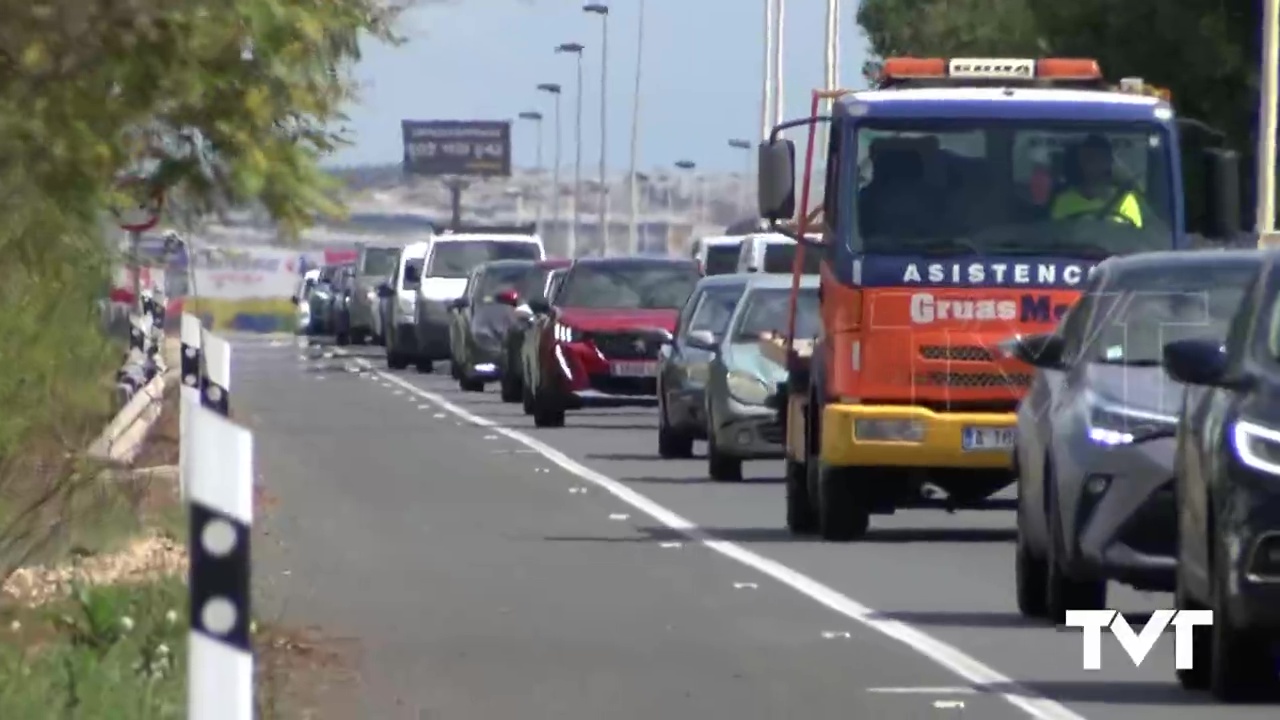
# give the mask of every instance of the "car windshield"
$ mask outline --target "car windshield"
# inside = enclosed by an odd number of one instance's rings
[[[1225,339],[1227,327],[1231,317],[1242,302],[1246,286],[1256,272],[1256,266],[1248,263],[1218,264],[1207,262],[1128,271],[1098,299],[1086,340],[1085,357],[1094,362],[1135,365],[1161,365],[1163,345],[1173,341],[1189,338]]]
[[[366,247],[364,251],[360,271],[360,275],[364,277],[374,276],[384,278],[392,275],[398,263],[400,250],[395,248]]]
[[[708,331],[718,339],[724,335],[733,312],[744,291],[744,287],[740,285],[718,287],[707,287],[689,324],[689,331]]]
[[[506,290],[512,290],[524,297],[521,289],[529,277],[535,274],[533,265],[496,265],[487,267],[483,272],[478,284],[477,297],[481,302],[492,302],[495,295]]]
[[[714,275],[735,273],[739,251],[739,247],[735,245],[709,245],[706,250],[706,258],[704,273],[709,276]]]
[[[526,240],[483,240],[481,241],[456,241],[436,243],[433,249],[430,268],[427,274],[432,277],[460,278],[465,277],[480,264],[496,260],[540,260],[539,247],[537,243]]]
[[[700,278],[695,266],[685,262],[627,262],[578,264],[568,275],[559,293],[557,304],[561,306],[604,309],[679,309],[686,301]]]
[[[770,243],[766,246],[763,262],[762,272],[773,274],[791,274],[793,270],[793,265],[799,244]],[[822,255],[820,251],[810,248],[804,254],[803,274],[819,274]]]
[[[1171,147],[1167,131],[1153,123],[926,119],[928,120],[869,120],[847,137],[856,141],[858,187],[850,241],[855,252],[922,255],[1043,254],[1089,258],[1172,247]]]
[[[529,268],[516,289],[521,303],[537,299],[542,299],[553,269],[545,268]]]
[[[790,290],[786,288],[763,288],[749,291],[742,301],[743,305],[732,332],[734,342],[754,342],[764,333],[785,334],[788,328]],[[817,288],[803,288],[798,291],[795,336],[799,338],[817,338],[821,325]]]
[[[404,289],[415,289],[419,286],[421,278],[421,274],[424,262],[424,258],[411,258],[406,260],[403,275],[402,282]]]

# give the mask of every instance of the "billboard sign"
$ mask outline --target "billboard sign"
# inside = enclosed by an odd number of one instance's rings
[[[511,121],[457,121],[439,120],[427,121],[403,120],[402,124],[404,147],[403,167],[406,173],[420,176],[507,177],[511,175]]]

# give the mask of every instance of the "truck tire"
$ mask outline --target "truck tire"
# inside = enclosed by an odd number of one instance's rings
[[[795,535],[805,536],[813,534],[817,530],[816,515],[810,496],[808,486],[807,469],[804,463],[788,458],[785,462],[786,504],[786,520],[789,531]]]
[[[818,526],[820,537],[824,540],[835,542],[846,542],[860,539],[866,535],[869,527],[870,511],[859,483],[860,479],[854,477],[848,468],[831,468],[817,459],[819,500],[818,507]]]

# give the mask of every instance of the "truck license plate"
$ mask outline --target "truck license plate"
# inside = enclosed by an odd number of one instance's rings
[[[1002,427],[991,427],[969,426],[962,429],[962,450],[967,451],[1006,450],[1013,448],[1016,440],[1016,428]]]
[[[611,364],[611,374],[616,377],[644,378],[657,376],[657,362],[615,362]]]

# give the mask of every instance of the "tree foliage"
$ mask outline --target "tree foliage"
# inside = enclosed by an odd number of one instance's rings
[[[1180,114],[1203,120],[1228,133],[1238,149],[1252,149],[1260,46],[1260,4],[1251,0],[1129,0],[1125,2],[1098,0],[862,0],[857,19],[867,33],[873,52],[882,57],[892,55],[941,56],[1066,56],[1098,58],[1109,78],[1136,76],[1170,89]]]

